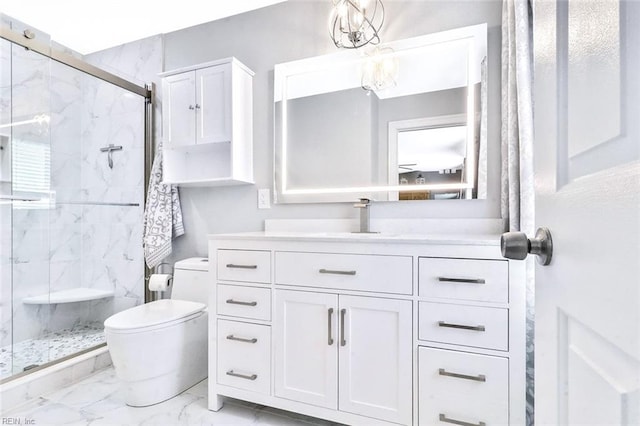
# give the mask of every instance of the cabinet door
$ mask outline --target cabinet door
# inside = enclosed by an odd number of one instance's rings
[[[340,296],[339,377],[339,410],[402,424],[411,424],[412,420],[412,305],[410,301],[350,296]]]
[[[275,315],[275,396],[333,409],[337,409],[337,382],[338,352],[336,348],[338,343],[337,328],[337,295],[281,290],[276,290],[275,297],[276,308]]]
[[[170,76],[163,79],[162,83],[163,87],[163,139],[165,147],[175,147],[193,144],[195,140],[196,112],[195,91],[195,72],[188,72]]]
[[[196,143],[200,144],[204,143],[227,142],[231,140],[231,64],[224,64],[196,70],[196,106],[197,112],[196,117]]]

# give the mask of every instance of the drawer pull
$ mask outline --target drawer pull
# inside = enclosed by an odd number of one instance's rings
[[[485,331],[485,326],[481,325],[475,326],[464,325],[448,323],[443,321],[438,321],[438,326],[441,327],[453,328],[460,329],[478,331]]]
[[[462,283],[480,284],[484,284],[486,283],[485,279],[479,279],[463,278],[441,277],[437,277],[438,281],[441,282]]]
[[[246,338],[235,337],[234,335],[229,335],[225,338],[228,340],[230,340],[242,342],[255,344],[257,342],[257,338],[246,339]]]
[[[334,310],[333,308],[329,308],[328,311],[328,345],[330,346],[334,343],[334,339],[332,337],[332,317]]]
[[[329,274],[344,275],[348,275],[352,276],[356,275],[356,271],[354,270],[345,271],[337,270],[330,270],[322,268],[323,269],[319,269],[319,273],[324,274]]]
[[[227,269],[228,268],[245,269],[257,269],[257,265],[249,265],[231,264],[226,264]]]
[[[257,304],[257,302],[256,301],[250,302],[236,301],[232,299],[227,299],[226,302],[228,304],[233,304],[247,306],[256,306]]]
[[[341,309],[340,314],[341,312],[341,340],[340,344],[341,346],[345,346],[346,345],[345,332],[345,321],[346,309]]]
[[[226,375],[245,379],[250,380],[256,380],[258,376],[256,374],[248,375],[247,375],[236,373],[232,370],[226,372]]]
[[[477,423],[472,423],[449,418],[444,414],[440,413],[439,416],[439,420],[442,422],[459,425],[462,426],[486,426],[486,423],[481,421]]]
[[[481,382],[486,382],[486,376],[484,375],[480,375],[474,376],[456,373],[448,372],[445,369],[441,368],[439,370],[439,375],[457,378],[464,379]]]

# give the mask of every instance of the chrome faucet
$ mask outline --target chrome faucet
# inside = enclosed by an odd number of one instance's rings
[[[370,213],[369,208],[371,204],[371,200],[367,198],[359,198],[359,202],[358,202],[353,205],[355,209],[356,208],[360,209],[360,224],[358,233],[374,233],[370,229]]]

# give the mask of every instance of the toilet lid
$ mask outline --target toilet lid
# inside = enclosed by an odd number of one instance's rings
[[[105,328],[116,330],[127,330],[144,328],[173,322],[192,315],[204,310],[206,306],[205,304],[196,302],[179,300],[164,299],[137,306],[120,312],[113,315],[106,320],[104,324]]]

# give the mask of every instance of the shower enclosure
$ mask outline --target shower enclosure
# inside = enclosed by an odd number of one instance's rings
[[[0,359],[0,379],[5,379],[104,343],[103,321],[113,313],[144,302],[144,264],[142,246],[142,224],[149,151],[150,91],[92,66],[58,47],[48,36],[0,14]]]

